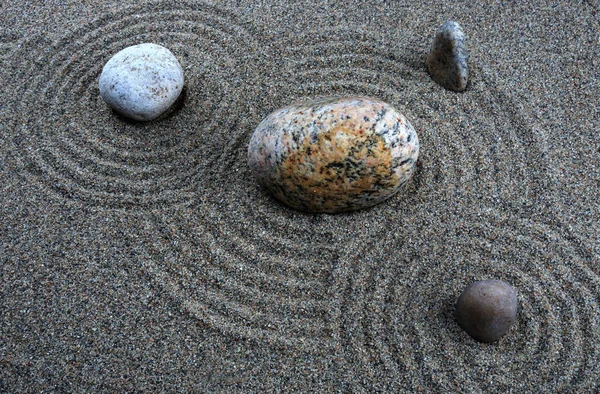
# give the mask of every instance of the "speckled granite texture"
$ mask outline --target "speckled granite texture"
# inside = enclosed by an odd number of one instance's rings
[[[260,184],[268,189],[281,201],[290,206],[304,211],[334,213],[365,208],[381,202],[395,194],[404,183],[408,181],[414,172],[419,150],[418,137],[413,127],[405,117],[389,105],[379,100],[362,97],[334,98],[319,99],[304,103],[292,105],[275,111],[262,121],[253,134],[248,147],[248,160],[250,168]]]
[[[14,393],[308,392],[491,393],[588,393],[600,390],[600,164],[599,1],[350,1],[48,0],[44,1],[3,1],[0,10],[0,392]],[[417,132],[421,148],[414,175],[394,196],[371,208],[333,215],[304,213],[284,206],[258,185],[248,165],[248,145],[255,129],[270,113],[291,103],[327,96],[375,96],[403,113]],[[185,71],[185,88],[171,108],[152,122],[132,122],[112,111],[99,95],[98,80],[104,65],[120,48],[151,41],[172,50]],[[479,343],[462,330],[455,319],[455,300],[471,282],[490,278],[504,280],[517,290],[519,306],[517,321],[504,336],[492,344]],[[438,86],[425,67],[435,31],[448,19],[459,21],[469,39],[469,86],[461,95]]]

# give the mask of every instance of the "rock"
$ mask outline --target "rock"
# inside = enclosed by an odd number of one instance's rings
[[[492,342],[497,340],[506,333],[512,324],[516,321],[518,305],[517,295],[514,289],[508,283],[498,280],[476,281],[466,288],[460,296],[456,305],[456,318],[460,327],[476,340],[483,342]]]
[[[417,134],[407,119],[388,104],[374,99],[362,97],[328,98],[292,105],[274,112],[261,122],[252,136],[248,150],[249,165],[259,184],[266,188],[278,199],[289,206],[303,211],[335,213],[370,207],[392,196],[413,174],[418,156],[419,144]]]
[[[465,45],[465,36],[460,25],[456,22],[452,21],[447,21],[442,26],[440,30],[435,37],[433,45],[427,61],[429,72],[434,80],[440,85],[448,89],[459,92],[465,90],[468,80],[468,51]]]
[[[183,70],[178,61],[171,51],[159,45],[149,43],[145,43],[128,47],[115,54],[105,65],[99,79],[99,86],[100,94],[104,101],[116,111],[127,117],[137,120],[146,121],[154,119],[166,111],[177,99],[182,90],[184,82]]]

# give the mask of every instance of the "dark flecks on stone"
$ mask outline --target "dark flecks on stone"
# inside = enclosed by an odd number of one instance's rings
[[[429,72],[434,81],[440,85],[450,90],[457,91],[465,91],[468,80],[468,51],[465,44],[465,36],[461,27],[457,22],[452,21],[448,21],[444,23],[435,37],[433,45],[427,60],[427,64]]]
[[[516,321],[518,305],[517,295],[514,289],[508,283],[498,280],[485,280],[472,283],[462,293],[458,299],[456,306],[456,318],[458,323],[470,336],[479,341],[489,343],[497,340],[506,333],[512,324]]]
[[[278,199],[291,207],[305,211],[335,213],[366,208],[381,202],[395,194],[403,183],[413,175],[413,166],[397,167],[398,162],[410,158],[416,161],[418,156],[418,138],[414,129],[402,115],[384,102],[364,97],[314,99],[310,103],[296,104],[273,112],[259,125],[253,134],[248,149],[249,165],[258,182],[273,193]],[[408,134],[412,135],[413,144],[405,145]]]

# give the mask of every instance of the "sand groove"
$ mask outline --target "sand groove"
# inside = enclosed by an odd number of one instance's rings
[[[253,56],[258,50],[253,38],[233,15],[221,10],[193,2],[179,2],[177,8],[162,7],[158,13],[151,3],[123,8],[117,12],[101,16],[90,24],[51,43],[41,44],[34,39],[20,48],[21,54],[29,59],[27,63],[11,65],[18,71],[13,88],[24,97],[13,110],[27,115],[25,122],[12,125],[17,133],[28,137],[13,141],[17,152],[14,156],[24,170],[23,174],[63,198],[78,200],[88,204],[117,208],[187,204],[196,195],[194,189],[199,173],[222,155],[230,144],[243,136],[238,133],[244,122],[236,117],[249,112],[233,92],[251,85]],[[186,85],[183,95],[170,111],[160,119],[147,124],[133,123],[112,113],[99,96],[96,82],[102,66],[115,52],[129,45],[149,41],[160,43],[170,48],[182,63],[186,73]],[[215,77],[203,78],[207,73]]]
[[[269,55],[282,64],[287,75],[274,78],[267,87],[270,101],[282,104],[265,103],[266,107],[287,104],[297,99],[329,95],[366,95],[385,100],[405,114],[419,133],[421,144],[421,184],[429,190],[421,190],[416,196],[439,199],[474,198],[521,207],[531,204],[536,194],[547,190],[548,175],[544,165],[532,166],[533,162],[548,162],[534,132],[524,120],[523,109],[506,95],[485,65],[473,64],[471,82],[466,92],[459,94],[447,91],[435,84],[428,76],[424,61],[428,48],[421,43],[422,38],[400,33],[396,39],[387,38],[370,32],[332,28],[325,31],[313,31],[282,39],[270,47],[281,50]],[[282,79],[287,79],[286,84],[277,84]]]
[[[144,231],[153,235],[154,242],[145,246],[149,256],[145,266],[181,304],[184,309],[203,322],[227,334],[244,338],[265,340],[271,343],[318,352],[330,350],[332,345],[331,324],[328,315],[330,292],[329,284],[331,272],[341,253],[316,232],[298,227],[273,231],[276,221],[253,225],[236,221],[243,211],[259,208],[244,204],[239,200],[227,201],[218,196],[187,210],[154,216],[147,221]],[[323,261],[317,265],[307,258],[317,253]],[[256,221],[266,220],[257,212]],[[258,226],[264,230],[256,233],[252,230]],[[251,212],[245,211],[243,217],[252,217]],[[219,204],[218,210],[213,204]]]
[[[598,350],[591,345],[600,338],[597,293],[600,289],[600,276],[591,269],[599,261],[564,235],[559,225],[537,221],[490,208],[455,218],[451,234],[415,234],[410,243],[403,239],[381,244],[369,245],[372,252],[356,258],[357,269],[343,281],[348,287],[341,302],[339,339],[347,352],[344,358],[347,362],[361,363],[364,376],[371,378],[366,387],[388,388],[406,386],[435,388],[444,391],[519,387],[520,381],[527,379],[543,390],[591,389],[596,383]],[[496,344],[486,345],[474,341],[458,327],[453,318],[454,303],[463,288],[474,279],[500,278],[512,283],[518,291],[520,307],[518,324]],[[385,382],[384,376],[412,376],[411,382]],[[543,364],[531,365],[532,359]],[[457,369],[464,371],[462,375],[455,374]],[[374,262],[387,261],[383,266]],[[564,369],[565,364],[575,368]]]
[[[214,327],[230,334],[263,339],[315,351],[329,347],[338,340],[331,324],[331,317],[345,318],[338,306],[329,304],[334,291],[339,291],[341,283],[370,275],[360,261],[349,263],[357,249],[388,238],[404,239],[434,226],[435,215],[451,209],[454,199],[486,199],[519,207],[530,198],[545,176],[532,173],[528,164],[538,158],[535,144],[529,144],[530,132],[518,109],[504,108],[511,104],[496,92],[485,89],[493,80],[479,72],[470,91],[462,95],[443,91],[431,81],[408,39],[403,40],[406,46],[389,53],[385,41],[372,34],[333,30],[325,33],[311,32],[258,45],[269,49],[256,62],[275,63],[272,76],[260,78],[260,93],[251,104],[257,110],[235,124],[246,136],[228,142],[225,152],[201,177],[211,179],[212,188],[197,187],[197,198],[181,210],[158,213],[148,219],[148,231],[159,241],[145,246],[149,253],[148,268],[194,316]],[[250,175],[246,163],[246,140],[265,112],[296,99],[330,94],[360,94],[374,96],[395,104],[411,119],[421,135],[424,157],[414,180],[396,198],[370,210],[336,216],[303,214],[283,207],[257,186]],[[521,185],[519,195],[508,195],[505,190],[514,189],[515,184]],[[432,218],[422,216],[432,211]]]
[[[540,207],[559,193],[553,165],[543,133],[529,124],[534,117],[500,83],[489,64],[474,58],[470,85],[464,94],[448,92],[431,81],[424,67],[428,44],[421,33],[409,34],[398,29],[387,35],[365,26],[335,27],[294,34],[283,26],[281,34],[260,31],[241,13],[194,1],[166,2],[154,1],[116,9],[51,42],[42,37],[12,38],[0,45],[0,56],[10,75],[6,89],[20,99],[0,104],[0,143],[5,153],[0,169],[13,169],[56,199],[111,209],[131,209],[140,226],[126,235],[141,252],[140,264],[184,311],[174,319],[191,317],[228,337],[239,338],[327,357],[358,391],[472,391],[517,391],[524,381],[542,391],[592,391],[597,384],[600,335],[600,261],[597,241],[579,238],[560,217],[549,214],[553,206]],[[419,133],[421,152],[416,175],[397,196],[369,210],[333,216],[304,214],[284,207],[257,186],[246,165],[247,143],[254,128],[269,112],[294,101],[329,95],[366,95],[385,100],[406,114]],[[147,124],[132,123],[112,113],[98,95],[97,78],[109,57],[126,46],[147,41],[159,42],[173,50],[187,72],[184,96],[164,117]],[[484,346],[472,340],[454,323],[453,306],[461,290],[473,280],[493,277],[510,281],[519,292],[519,323],[498,343]],[[29,375],[15,366],[12,375]]]

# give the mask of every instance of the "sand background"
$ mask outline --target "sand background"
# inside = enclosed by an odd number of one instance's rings
[[[13,392],[252,392],[264,391],[353,392],[591,392],[597,390],[600,371],[600,111],[600,3],[596,1],[315,2],[61,1],[3,2],[0,8],[0,261],[0,391]],[[246,164],[247,143],[254,128],[269,112],[298,100],[327,95],[369,95],[386,101],[406,115],[418,132],[422,148],[416,176],[397,196],[371,209],[342,215],[309,215],[283,207],[255,185]],[[97,79],[105,62],[120,49],[142,42],[155,42],[170,48],[184,66],[186,85],[182,98],[164,117],[149,123],[133,123],[114,114],[99,97]],[[520,307],[518,322],[498,343],[485,345],[472,340],[454,322],[454,301],[470,281],[491,278],[506,280],[518,290]],[[462,95],[445,90],[429,79],[424,63],[436,30],[450,17],[463,25],[470,49],[470,85]]]

